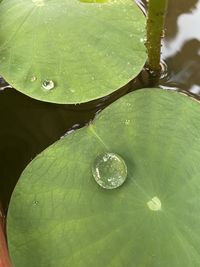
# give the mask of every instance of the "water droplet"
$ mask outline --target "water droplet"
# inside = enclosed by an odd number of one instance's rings
[[[130,120],[126,119],[128,120],[125,120],[125,125],[129,125],[130,124]]]
[[[33,200],[33,205],[35,205],[35,206],[39,204],[39,201],[35,200],[34,202]]]
[[[36,76],[32,76],[31,78],[31,82],[33,82],[37,80],[37,77]]]
[[[156,196],[154,197],[149,201],[148,200],[147,205],[149,208],[150,209],[153,211],[160,211],[161,209],[161,203],[160,199]]]
[[[140,38],[140,42],[142,43],[146,42],[146,38]]]
[[[46,90],[52,90],[54,87],[55,86],[53,81],[51,80],[44,80],[42,84],[42,88]]]
[[[72,93],[75,93],[75,90],[74,89],[70,89],[71,94]]]
[[[125,163],[123,159],[118,155],[114,153],[104,152],[106,153],[101,154],[96,158],[92,167],[92,170],[93,176],[96,182],[102,187],[106,189],[113,189],[118,187],[122,185],[125,181],[127,177],[127,168]]]
[[[133,38],[133,34],[128,35],[131,37],[129,38]]]

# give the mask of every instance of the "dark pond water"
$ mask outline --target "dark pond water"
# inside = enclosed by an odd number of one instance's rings
[[[121,96],[132,90],[148,86],[147,76],[145,69],[136,79],[113,94],[102,99],[85,104],[77,105],[60,105],[47,103],[34,100],[18,92],[6,84],[6,82],[0,77],[0,121],[1,125],[0,136],[0,200],[6,212],[12,191],[21,173],[26,166],[36,155],[65,134],[83,126],[93,119],[96,113]],[[169,0],[169,6],[166,21],[166,34],[163,42],[162,57],[167,68],[160,82],[160,87],[165,89],[184,90],[193,93],[196,97],[200,97],[200,32],[199,28],[200,22],[200,1],[192,0]]]

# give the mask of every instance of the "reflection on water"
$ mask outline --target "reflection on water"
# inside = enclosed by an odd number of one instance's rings
[[[161,85],[165,88],[175,88],[180,89],[191,92],[199,96],[200,94],[200,32],[199,28],[200,22],[200,1],[180,1],[176,1],[170,0],[169,3],[168,15],[166,19],[166,25],[167,29],[165,38],[163,42],[162,57],[165,61],[168,67],[168,75],[161,81]],[[177,16],[172,16],[174,11]]]
[[[192,40],[187,41],[183,44],[182,49],[179,51],[173,56],[171,56],[165,59],[167,63],[168,67],[168,74],[166,78],[161,81],[161,85],[171,88],[172,87],[176,87],[177,89],[181,89],[187,91],[187,90],[194,93],[199,94],[200,88],[200,58],[198,54],[198,53],[200,46],[200,40],[194,39],[190,39]]]
[[[192,17],[194,12],[199,12],[196,10],[200,7],[198,7],[199,3],[199,0],[173,0],[168,0],[168,5],[166,23],[166,34],[165,41],[172,39],[177,35],[177,32],[182,31],[185,25],[187,28],[186,22],[187,16],[188,16]],[[182,16],[182,21],[180,26],[179,20]],[[193,26],[190,30],[190,32],[193,32]],[[181,25],[182,29],[181,31],[180,27]]]
[[[26,165],[39,153],[51,144],[60,138],[76,129],[88,124],[95,114],[119,97],[132,90],[148,86],[148,75],[144,70],[137,78],[116,92],[99,100],[93,101],[89,103],[80,105],[61,105],[46,103],[32,99],[12,89],[4,80],[0,78],[0,121],[1,125],[0,138],[0,202],[2,201],[5,209],[7,209],[9,199],[16,182]],[[168,14],[166,20],[166,35],[163,42],[162,57],[167,66],[168,72],[163,74],[160,84],[163,88],[188,90],[196,94],[200,95],[200,33],[198,25],[200,25],[200,1],[194,0],[169,0],[169,5]],[[137,0],[145,14],[146,1]]]
[[[166,35],[165,41],[163,44],[164,57],[167,58],[171,57],[177,53],[180,52],[185,43],[191,40],[195,40],[196,39],[200,41],[200,32],[199,28],[200,22],[200,2],[198,2],[195,7],[194,6],[192,10],[190,13],[182,14],[177,18],[177,31],[176,35],[172,38],[171,37],[170,39],[168,35]]]

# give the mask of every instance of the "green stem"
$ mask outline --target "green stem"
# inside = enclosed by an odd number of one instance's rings
[[[154,74],[154,80],[157,76],[156,80],[158,80],[160,75],[160,69],[161,71],[160,65],[161,43],[161,39],[163,35],[164,29],[164,24],[165,16],[167,5],[168,0],[149,0],[148,3],[147,27],[147,40],[146,44],[148,55],[148,67],[150,71],[150,73]]]

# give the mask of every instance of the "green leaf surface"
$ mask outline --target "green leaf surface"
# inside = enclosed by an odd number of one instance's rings
[[[144,89],[129,94],[121,98],[104,110],[92,124],[73,133],[55,143],[34,159],[24,171],[13,194],[8,213],[8,235],[10,252],[15,267],[170,267],[200,267],[200,218],[199,214],[200,206],[200,106],[197,101],[179,93],[157,89]],[[128,173],[127,178],[123,185],[116,189],[104,189],[98,185],[92,175],[92,168],[96,158],[104,152],[116,153],[125,161]]]
[[[66,0],[62,1],[54,0],[5,0],[1,3],[0,14],[0,30],[1,34],[0,39],[0,73],[13,87],[27,95],[40,100],[58,103],[79,103],[88,101],[102,97],[113,92],[127,83],[135,77],[141,71],[146,59],[146,55],[144,43],[145,27],[145,18],[136,4],[131,0],[119,0],[99,1],[100,3],[93,1]],[[54,82],[54,89],[50,90],[46,90],[41,86],[45,80],[50,80]]]

